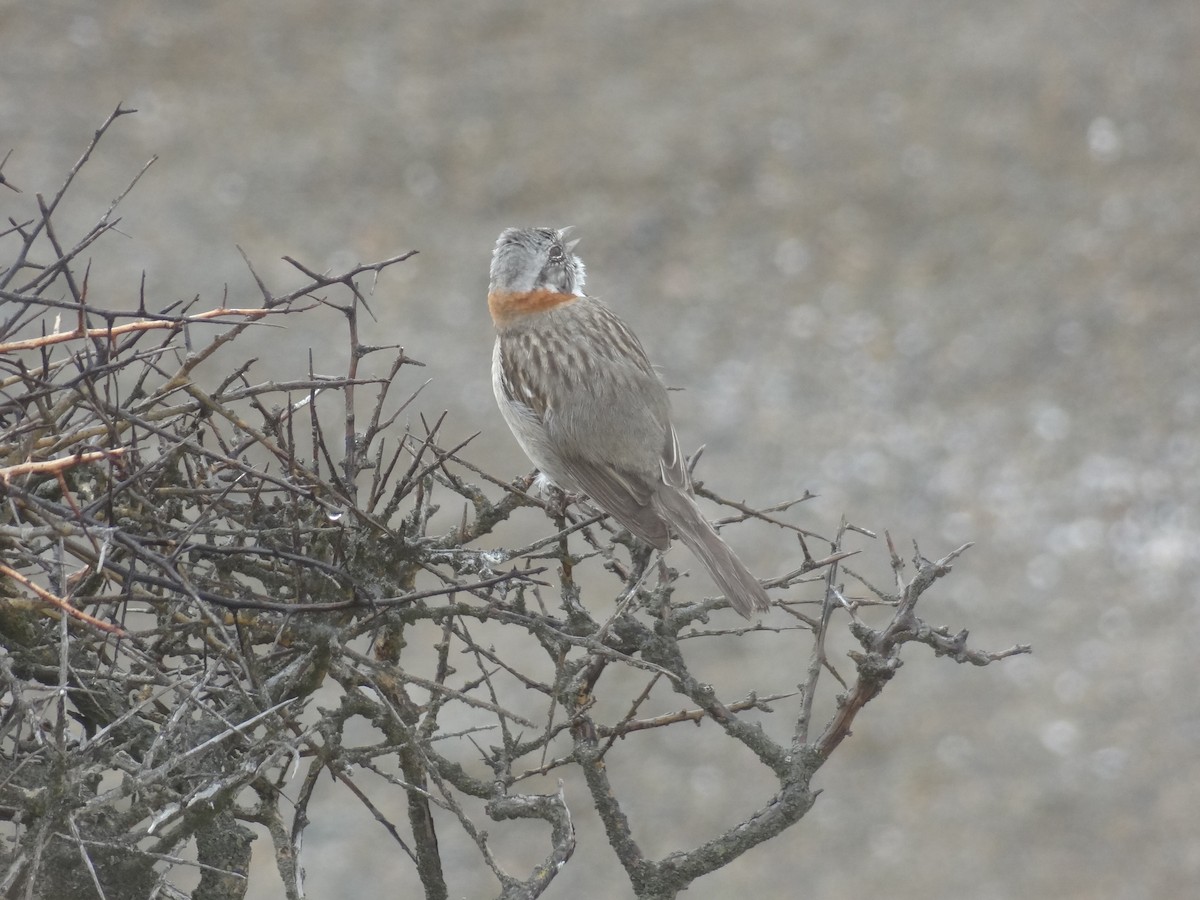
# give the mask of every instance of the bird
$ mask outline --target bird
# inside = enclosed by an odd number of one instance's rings
[[[768,593],[704,516],[693,498],[691,478],[671,417],[667,389],[631,328],[605,302],[584,293],[585,264],[572,252],[579,240],[567,240],[571,228],[506,228],[497,240],[491,262],[488,305],[496,332],[492,369],[493,389],[501,412],[514,437],[543,478],[564,491],[584,495],[641,540],[664,552],[669,548],[673,532],[702,563],[734,609],[748,619],[771,608]]]

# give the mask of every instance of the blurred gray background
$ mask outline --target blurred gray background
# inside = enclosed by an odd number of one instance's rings
[[[816,780],[825,793],[802,824],[692,888],[688,896],[1163,897],[1189,894],[1200,877],[1200,703],[1197,699],[1200,422],[1200,5],[1193,0],[758,2],[228,2],[0,2],[0,152],[14,150],[4,173],[27,192],[53,193],[99,123],[121,101],[140,110],[114,128],[58,221],[89,225],[152,153],[161,158],[122,207],[126,235],[98,248],[93,300],[130,304],[144,269],[151,306],[200,294],[204,305],[258,302],[236,244],[278,291],[299,281],[278,258],[287,253],[318,269],[422,251],[379,282],[368,341],[403,343],[433,379],[419,408],[450,411],[447,439],[484,429],[471,458],[508,478],[529,469],[494,409],[488,374],[491,333],[484,302],[490,246],[504,225],[577,225],[592,292],[609,300],[634,326],[671,383],[684,445],[709,445],[698,474],[720,492],[762,505],[810,490],[820,494],[792,520],[829,533],[841,515],[937,556],[969,539],[979,543],[923,604],[931,622],[971,628],[975,645],[994,649],[1031,641],[1036,655],[970,671],[918,651]],[[761,802],[768,784],[741,778],[751,759],[663,756],[648,741],[622,786],[660,765],[686,789],[644,800],[633,827],[657,854],[713,836],[732,802]],[[312,896],[390,896],[409,876],[399,853],[360,809],[347,810],[345,826],[310,830],[305,859]],[[583,794],[573,794],[582,849],[548,896],[619,898],[630,894]],[[310,348],[342,372],[342,347],[294,328],[263,343],[260,375],[298,373]],[[782,643],[730,644],[745,684],[789,688],[796,659],[774,657]],[[774,575],[795,564],[795,546],[776,532],[743,530],[733,539],[754,570]],[[879,546],[858,567],[887,583]],[[487,879],[456,884],[463,896],[490,896]],[[5,218],[29,199],[0,192]],[[277,896],[268,874],[255,897]]]

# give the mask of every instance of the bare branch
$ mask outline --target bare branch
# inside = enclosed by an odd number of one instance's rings
[[[395,890],[445,899],[455,867],[475,866],[505,899],[539,897],[574,856],[578,816],[596,816],[637,897],[669,898],[800,820],[816,799],[811,780],[902,665],[901,653],[926,653],[981,667],[1030,650],[1023,643],[994,652],[970,645],[966,628],[926,622],[927,597],[971,545],[926,560],[914,541],[912,561],[872,544],[873,531],[843,520],[830,540],[790,520],[810,494],[757,508],[697,485],[697,493],[732,510],[724,530],[755,520],[795,535],[794,550],[768,581],[773,607],[758,623],[729,625],[726,599],[703,597],[658,555],[577,497],[530,495],[534,476],[500,478],[473,461],[474,437],[449,442],[453,413],[425,414],[415,406],[427,381],[403,346],[374,344],[368,298],[379,280],[414,251],[324,274],[285,256],[304,283],[279,294],[254,270],[213,305],[197,299],[148,310],[143,277],[135,311],[101,307],[90,298],[91,262],[104,266],[102,238],[117,227],[116,210],[150,163],[91,221],[70,220],[63,201],[111,126],[131,111],[119,107],[104,121],[55,195],[0,193],[15,209],[0,237],[0,768],[0,820],[11,825],[0,851],[0,894],[18,898],[177,894],[176,870],[198,869],[196,896],[244,896],[255,854],[272,853],[283,896],[302,899],[305,844],[327,791],[361,808],[394,846],[407,881]],[[698,753],[742,747],[773,781],[749,815],[727,814],[709,839],[654,860],[643,851],[629,801],[645,767],[607,765],[645,751],[647,732],[688,727]],[[262,378],[250,339],[281,323],[346,344],[346,371],[322,373],[299,353],[279,380]],[[701,680],[690,656],[701,647],[733,652],[750,636],[774,661],[766,682],[749,690]],[[891,568],[894,585],[885,591],[845,564],[856,553],[865,569],[872,552]],[[506,550],[496,529],[511,518],[543,535]],[[535,818],[517,852],[497,854],[499,834]],[[582,773],[587,802],[568,801],[566,770]],[[856,643],[851,668],[829,654],[848,634]],[[763,721],[795,715],[789,739]],[[552,773],[565,780],[539,794],[532,780]],[[248,825],[259,825],[271,839],[258,850]]]

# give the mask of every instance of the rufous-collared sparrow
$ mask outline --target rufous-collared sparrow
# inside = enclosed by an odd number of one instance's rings
[[[694,504],[690,476],[670,417],[667,391],[632,331],[604,303],[583,293],[585,269],[562,230],[539,228],[508,228],[499,236],[491,262],[488,304],[498,334],[493,353],[493,387],[500,410],[522,449],[545,477],[560,488],[587,496],[640,539],[665,552],[672,530],[701,561],[737,612],[746,617],[770,607],[768,594]]]

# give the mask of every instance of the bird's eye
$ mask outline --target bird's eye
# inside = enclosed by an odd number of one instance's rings
[[[549,252],[549,261],[553,263],[561,263],[564,259],[564,253],[561,247],[557,246],[552,246]]]

